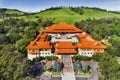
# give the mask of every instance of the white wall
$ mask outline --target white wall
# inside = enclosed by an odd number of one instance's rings
[[[92,50],[88,51],[81,51],[79,48],[78,50],[78,54],[84,56],[92,57],[93,53]]]
[[[39,54],[27,54],[28,59],[33,60],[33,58],[39,57]]]
[[[51,56],[52,55],[51,50],[49,51],[40,51],[40,56],[44,56],[43,57],[47,56]]]

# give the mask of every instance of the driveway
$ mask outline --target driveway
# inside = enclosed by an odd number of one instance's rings
[[[85,77],[76,77],[76,80],[99,80],[100,72],[98,72],[97,68],[98,70],[98,62],[92,61],[91,63],[90,61],[90,66],[92,70],[93,74],[92,76],[87,78]]]
[[[89,80],[99,80],[100,72],[96,69],[98,69],[98,62],[92,61],[94,62],[90,62],[90,66],[93,72],[93,75],[92,76],[87,79]]]
[[[85,77],[76,77],[76,80],[99,80],[100,75],[100,71],[99,73],[97,69],[98,69],[98,62],[92,61],[94,62],[90,62],[90,66],[93,72],[93,75],[92,76],[87,78]],[[61,77],[53,77],[52,80],[61,80]],[[43,80],[51,80],[51,78],[44,76]],[[68,80],[70,80],[69,78]]]

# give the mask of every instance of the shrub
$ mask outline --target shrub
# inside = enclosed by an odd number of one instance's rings
[[[91,57],[85,56],[80,56],[80,60],[91,60]]]
[[[91,60],[91,57],[85,56],[76,55],[72,57],[73,59],[78,60]]]
[[[44,57],[40,56],[35,58],[32,60],[36,62],[46,59]]]
[[[59,58],[56,56],[46,56],[45,59],[50,60],[57,60]]]
[[[92,56],[92,59],[96,61],[99,61],[101,57],[101,55],[100,54],[96,54]]]

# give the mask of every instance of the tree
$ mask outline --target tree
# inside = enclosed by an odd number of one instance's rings
[[[27,39],[31,39],[31,40],[35,38],[37,31],[35,28],[30,28],[26,30],[25,33],[25,38]]]
[[[60,69],[61,71],[64,67],[64,66],[63,62],[59,62]]]
[[[20,52],[24,53],[25,56],[26,54],[25,55],[26,51],[26,46],[29,44],[30,40],[28,39],[22,39],[17,42],[17,47]]]
[[[7,43],[8,41],[8,37],[4,34],[0,34],[0,44]]]
[[[46,56],[45,59],[50,60],[57,60],[59,58],[56,56]]]
[[[103,19],[99,19],[99,20],[89,18],[89,19],[83,21],[77,22],[74,24],[79,28],[80,28],[89,34],[91,34],[93,38],[97,40],[101,40],[101,39],[105,38],[114,34],[115,34],[117,33],[113,31],[117,31],[118,32],[119,31],[119,27],[117,26],[118,27],[114,27],[117,25],[113,25],[116,23],[116,20],[119,20],[117,19],[114,20],[113,18],[109,20],[112,20],[112,22],[108,22],[109,17],[108,19],[104,19],[103,17]]]
[[[86,64],[82,64],[82,71],[87,72],[85,71],[89,70],[89,66]]]
[[[37,21],[38,24],[42,23],[42,19],[40,17]]]
[[[115,57],[117,54],[117,48],[113,46],[109,46],[109,48],[108,46],[106,50],[111,56]]]
[[[71,8],[73,11],[79,13],[80,15],[84,14],[84,10],[82,8],[78,7],[76,8]]]
[[[40,76],[43,72],[43,68],[44,64],[38,61],[39,62],[35,62],[32,64],[27,65],[24,69],[24,77],[28,76],[37,77],[35,76]]]
[[[44,57],[40,56],[35,58],[34,57],[33,61],[36,62],[46,59]]]
[[[35,27],[39,25],[37,23],[33,21],[29,21],[28,24],[29,22],[29,26]]]
[[[77,60],[77,61],[73,63],[74,70],[82,70],[82,66],[79,60]]]
[[[15,33],[11,33],[8,37],[9,37],[9,41],[12,43],[14,43],[22,37],[20,35]]]
[[[76,55],[72,57],[73,59],[78,60],[91,60],[91,57],[85,56]]]
[[[100,59],[102,54],[94,54],[93,56],[92,54],[92,59],[96,61],[99,61]]]
[[[5,33],[6,32],[4,27],[0,25],[0,33]]]
[[[120,79],[120,77],[118,76],[120,76],[119,72],[120,66],[116,60],[116,58],[114,58],[111,56],[106,52],[107,53],[104,53],[101,57],[99,62],[100,70],[103,76],[102,79],[107,80],[116,80]]]
[[[60,71],[61,68],[59,63],[55,60],[53,65],[52,66],[53,70],[56,71]]]
[[[111,38],[109,39],[109,41],[112,44],[112,47],[108,47],[107,51],[110,52],[111,55],[120,57],[120,54],[119,53],[120,51],[119,47],[120,47],[120,37],[116,35],[112,35]],[[110,52],[110,51],[112,51]],[[111,53],[112,52],[112,53]]]

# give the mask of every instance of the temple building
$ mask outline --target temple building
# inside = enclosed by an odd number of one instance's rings
[[[58,24],[53,24],[53,25],[49,27],[37,36],[35,40],[31,41],[29,45],[27,47],[28,59],[33,60],[31,59],[35,58],[39,56],[45,56],[43,57],[48,56],[55,55],[59,57],[60,59],[62,56],[63,55],[80,55],[92,57],[92,55],[97,54],[102,54],[106,48],[106,46],[102,44],[102,42],[101,41],[97,41],[95,40],[89,35],[85,32],[78,28],[73,25],[69,24],[64,23],[66,22],[62,22]]]

